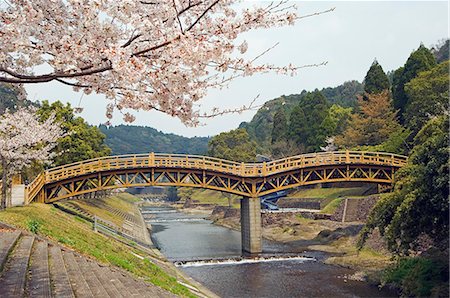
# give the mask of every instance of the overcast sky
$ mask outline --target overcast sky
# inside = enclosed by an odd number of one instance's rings
[[[300,65],[328,62],[326,66],[302,69],[295,77],[266,74],[235,80],[227,90],[211,90],[201,104],[201,111],[210,111],[212,107],[229,108],[238,107],[250,102],[259,94],[257,105],[279,96],[300,93],[303,89],[312,90],[316,88],[333,87],[350,80],[362,80],[375,57],[386,72],[403,65],[410,53],[422,43],[427,46],[433,45],[443,38],[448,38],[449,7],[447,1],[433,2],[402,1],[390,2],[340,2],[296,1],[300,14],[304,15],[336,7],[333,12],[299,21],[295,26],[256,31],[244,35],[249,44],[249,55],[255,55],[279,42],[278,46],[266,55],[261,61],[281,65],[293,64]],[[241,114],[226,115],[205,121],[203,126],[194,128],[186,127],[177,119],[158,112],[145,112],[135,113],[137,119],[133,124],[153,127],[162,131],[188,136],[210,136],[235,128],[243,121],[250,121],[256,111],[248,111]],[[106,122],[105,111],[106,100],[100,95],[83,96],[72,91],[70,87],[54,83],[26,86],[29,99],[70,102],[74,107],[79,105],[85,109],[81,115],[90,123],[95,125]],[[114,125],[123,123],[121,116],[117,114],[112,121]]]

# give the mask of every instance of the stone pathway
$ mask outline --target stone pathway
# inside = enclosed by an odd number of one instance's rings
[[[0,228],[0,297],[174,297],[174,295],[138,279],[123,271],[112,267],[102,265],[69,249],[57,246],[46,241],[13,229],[4,229]]]

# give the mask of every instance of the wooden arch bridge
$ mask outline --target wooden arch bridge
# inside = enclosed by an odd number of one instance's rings
[[[241,196],[241,222],[242,248],[245,253],[261,253],[261,222],[259,197],[283,190],[300,186],[331,182],[341,182],[352,181],[382,184],[392,184],[396,171],[406,164],[407,157],[388,153],[372,152],[340,151],[338,152],[325,152],[300,155],[263,163],[241,163],[203,156],[151,153],[147,154],[112,156],[93,159],[48,169],[25,188],[25,203],[35,202],[48,203],[92,192],[117,188],[149,186],[172,186],[205,188],[235,194]]]
[[[348,151],[326,152],[300,155],[263,163],[240,163],[226,160],[203,156],[171,154],[147,154],[112,156],[93,159],[52,168],[40,174],[33,182],[26,186],[26,202],[35,202],[49,203],[62,199],[73,197],[86,193],[117,188],[149,186],[170,186],[206,188],[231,193],[245,197],[258,197],[282,190],[300,186],[320,183],[353,181],[383,184],[389,184],[393,182],[395,172],[406,163],[407,157],[388,153]]]

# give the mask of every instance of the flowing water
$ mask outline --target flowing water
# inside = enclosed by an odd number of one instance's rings
[[[263,255],[256,259],[249,259],[241,257],[240,233],[226,228],[214,225],[202,216],[181,213],[169,208],[146,208],[142,213],[151,213],[153,217],[150,221],[152,228],[152,240],[165,256],[186,273],[222,297],[379,297],[394,296],[390,292],[380,291],[375,287],[363,282],[348,279],[354,272],[348,269],[335,266],[327,265],[320,261],[325,257],[323,253],[302,251],[300,247],[263,240]]]

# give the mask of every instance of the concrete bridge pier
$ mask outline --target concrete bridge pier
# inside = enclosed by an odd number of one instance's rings
[[[260,200],[257,196],[256,198],[250,197],[245,197],[240,200],[241,214],[241,238],[242,252],[245,254],[258,254],[262,252],[262,242],[261,209]]]

